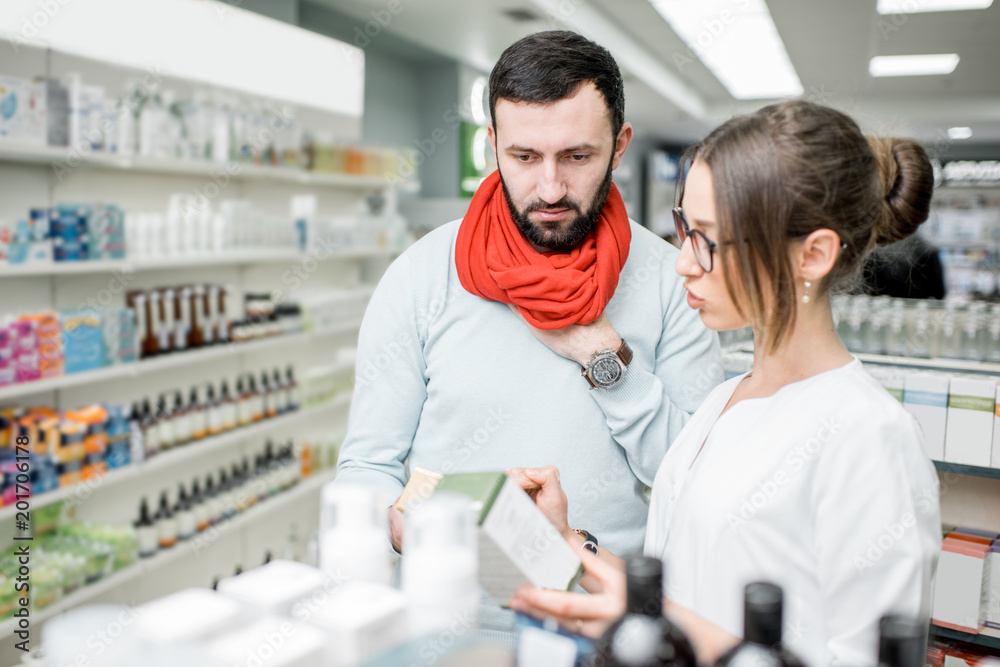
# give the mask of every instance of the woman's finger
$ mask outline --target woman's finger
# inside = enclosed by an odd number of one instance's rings
[[[559,591],[546,590],[528,586],[522,586],[511,601],[512,609],[520,611],[557,618],[607,621],[619,616],[618,607],[624,607],[624,600],[619,604],[610,604],[605,595],[588,595]]]

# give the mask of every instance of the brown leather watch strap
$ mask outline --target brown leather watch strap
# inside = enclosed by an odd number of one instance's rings
[[[622,344],[617,352],[618,356],[627,368],[633,359],[633,351],[623,337]]]

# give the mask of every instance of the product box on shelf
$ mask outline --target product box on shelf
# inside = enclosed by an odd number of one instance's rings
[[[1000,468],[1000,384],[998,382],[994,415],[994,422],[993,439],[991,455],[991,467],[996,468]]]
[[[989,552],[986,557],[986,565],[984,597],[985,611],[984,622],[986,626],[995,630],[1000,630],[1000,538],[992,542]]]
[[[0,141],[9,141],[37,145],[45,145],[47,136],[46,127],[46,96],[44,86],[24,79],[0,75]]]
[[[981,615],[983,610],[982,598],[986,559],[991,547],[951,534],[942,541],[942,548],[935,576],[932,615],[932,622],[936,625],[964,632],[977,633],[982,625]]]
[[[997,384],[995,380],[983,379],[972,377],[952,377],[950,381],[944,457],[945,461],[966,465],[990,467],[996,404]]]
[[[944,461],[949,382],[948,376],[925,373],[912,373],[905,376],[903,406],[916,417],[923,431],[926,454],[933,460]]]
[[[63,327],[62,334],[64,353],[65,374],[70,374],[101,368],[105,358],[103,326],[100,314],[91,309],[65,311],[61,313]]]

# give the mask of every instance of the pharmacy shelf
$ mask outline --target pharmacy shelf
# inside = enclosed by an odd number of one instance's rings
[[[273,167],[235,162],[222,163],[203,161],[116,155],[97,151],[83,155],[64,147],[42,146],[10,142],[0,144],[0,161],[42,164],[63,164],[71,170],[68,160],[92,167],[110,170],[127,170],[137,172],[211,177],[216,176],[240,180],[269,181],[348,189],[370,190],[395,189],[406,192],[419,192],[419,183],[413,179],[400,179],[394,182],[383,176],[366,176],[347,174],[316,172],[288,167]]]
[[[278,264],[300,262],[314,254],[284,250],[259,250],[232,253],[219,256],[176,257],[132,260],[104,260],[69,262],[55,262],[20,264],[0,264],[0,278],[54,275],[71,275],[119,272],[128,273],[146,271],[204,267],[235,266],[260,263]],[[399,254],[402,249],[370,248],[345,249],[332,255],[334,259],[349,260],[388,257]]]
[[[1000,364],[976,361],[940,358],[930,359],[856,353],[854,354],[864,363],[924,369],[928,369],[967,373],[976,373],[992,375],[1000,375]]]
[[[970,373],[1000,376],[1000,363],[994,363],[956,359],[936,358],[932,359],[858,353],[852,353],[864,363],[918,369],[925,369],[958,373]],[[722,356],[737,360],[752,360],[752,351],[748,350],[742,345],[724,350]]]
[[[87,497],[95,492],[128,480],[150,474],[155,471],[197,459],[208,453],[273,432],[282,427],[286,427],[312,416],[341,408],[350,404],[351,395],[347,393],[325,403],[302,408],[292,413],[269,419],[250,426],[231,430],[222,434],[186,444],[160,453],[151,459],[111,470],[102,477],[34,496],[30,500],[32,510],[57,502],[75,497]],[[17,510],[14,504],[0,508],[0,522],[13,516]],[[344,371],[349,370],[350,366],[345,365]]]
[[[1000,469],[994,468],[965,465],[948,462],[938,461],[934,461],[935,468],[940,472],[950,473],[992,479],[1000,479]]]
[[[152,574],[171,563],[198,553],[193,541],[179,543],[175,547],[139,561],[90,585],[84,586],[47,607],[31,611],[30,620],[34,627],[52,617],[95,598],[141,576]],[[261,517],[306,498],[315,493],[326,483],[334,478],[336,470],[329,470],[309,477],[301,481],[292,489],[256,505],[224,523],[227,531],[244,526]],[[11,637],[16,627],[17,619],[8,619],[0,623],[0,637]]]
[[[982,634],[973,634],[942,627],[935,625],[931,625],[931,633],[932,637],[955,642],[955,641],[973,645],[977,647],[986,649],[994,655],[1000,655],[1000,638]]]
[[[360,319],[336,327],[288,335],[275,336],[246,342],[217,345],[188,352],[178,353],[100,369],[0,387],[0,401],[47,391],[59,390],[82,385],[89,385],[116,379],[134,377],[168,368],[197,364],[241,354],[251,353],[287,344],[306,344],[318,337],[335,335],[355,330],[360,327]]]

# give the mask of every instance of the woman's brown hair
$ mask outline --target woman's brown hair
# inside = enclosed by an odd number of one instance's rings
[[[788,246],[818,229],[830,229],[838,234],[842,244],[835,266],[818,287],[820,295],[854,280],[864,258],[875,246],[889,244],[909,236],[927,219],[933,187],[933,170],[925,150],[913,140],[892,138],[866,138],[853,120],[839,111],[799,99],[767,106],[756,112],[729,120],[688,151],[684,162],[703,161],[712,173],[720,239],[732,243],[720,249],[727,259],[722,263],[727,289],[741,315],[763,327],[765,349],[773,351],[794,326],[798,302]]]

